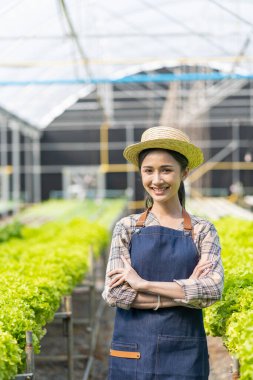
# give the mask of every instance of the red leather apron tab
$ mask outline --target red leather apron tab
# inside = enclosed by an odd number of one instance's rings
[[[110,349],[110,356],[113,356],[123,358],[136,359],[140,359],[141,355],[140,356],[140,352],[123,351]]]

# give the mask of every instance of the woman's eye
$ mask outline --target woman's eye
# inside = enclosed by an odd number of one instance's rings
[[[165,169],[167,168],[163,169],[164,174],[165,173],[167,173],[171,172],[171,169]]]
[[[143,171],[144,175],[145,174],[151,175],[153,172],[154,171],[150,168],[145,168]]]

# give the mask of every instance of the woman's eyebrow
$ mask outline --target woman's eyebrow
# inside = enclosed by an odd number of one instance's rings
[[[162,168],[170,167],[172,168],[175,167],[171,164],[166,164],[164,165],[159,166]],[[141,167],[145,168],[153,168],[153,166],[149,165],[145,165]]]

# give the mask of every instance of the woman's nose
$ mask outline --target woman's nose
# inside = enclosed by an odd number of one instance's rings
[[[151,181],[155,184],[158,184],[162,182],[162,178],[160,173],[159,172],[155,172],[153,177],[153,181]]]

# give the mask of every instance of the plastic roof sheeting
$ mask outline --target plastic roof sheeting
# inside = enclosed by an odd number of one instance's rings
[[[120,77],[143,70],[148,70],[164,66],[174,67],[181,64],[198,65],[213,67],[228,73],[232,72],[252,74],[253,44],[251,40],[253,28],[253,2],[249,0],[176,0],[128,0],[124,1],[114,0],[65,0],[66,14],[63,9],[62,0],[45,0],[41,1],[27,0],[0,0],[0,106],[28,122],[40,128],[46,127],[50,122],[78,99],[91,91],[95,86],[75,82],[75,80]],[[68,20],[74,28],[75,37]]]

